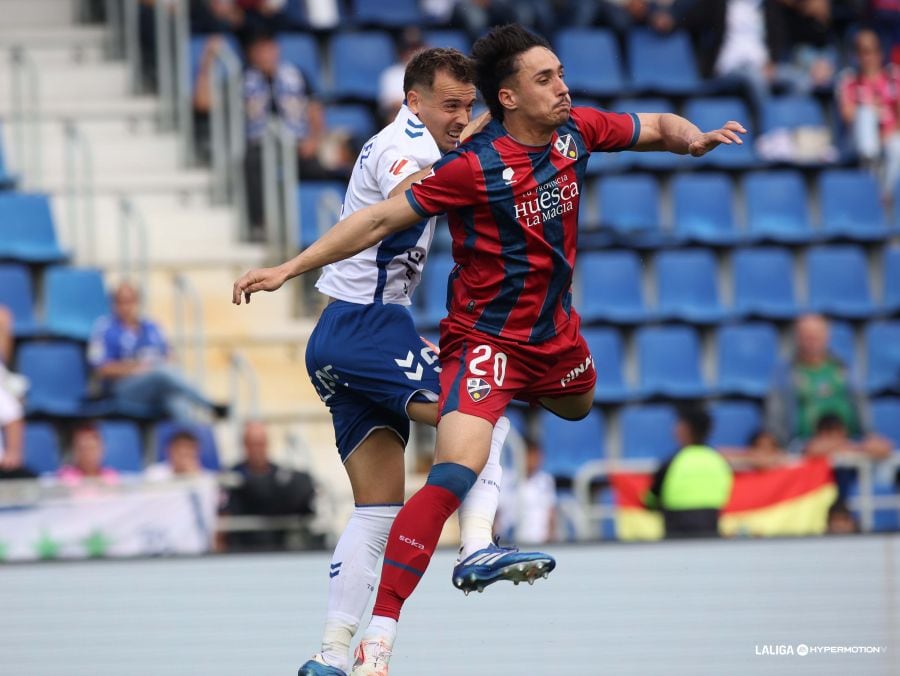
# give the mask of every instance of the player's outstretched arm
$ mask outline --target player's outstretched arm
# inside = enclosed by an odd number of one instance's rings
[[[746,129],[738,121],[728,121],[722,128],[704,133],[688,120],[677,115],[667,113],[661,114],[639,113],[638,117],[641,124],[641,132],[633,150],[646,151],[667,151],[679,154],[689,154],[695,157],[700,157],[722,144],[744,143],[739,135],[746,133]]]
[[[297,256],[276,267],[249,270],[234,283],[232,299],[234,304],[240,305],[243,299],[249,304],[251,294],[260,291],[274,291],[281,287],[287,280],[336,261],[348,258],[370,247],[394,232],[402,230],[421,220],[421,216],[416,213],[410,205],[405,195],[400,195],[358,211],[336,224],[320,238]]]

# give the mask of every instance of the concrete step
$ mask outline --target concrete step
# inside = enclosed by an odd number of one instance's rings
[[[23,46],[36,55],[45,51],[52,52],[80,47],[89,48],[100,46],[106,43],[108,33],[106,28],[101,25],[49,25],[45,23],[34,26],[17,26],[14,21],[5,21],[0,26],[0,46],[6,47],[16,45]],[[11,0],[0,0],[0,11],[7,10]],[[34,4],[20,0],[17,4]]]
[[[22,28],[55,27],[71,26],[79,20],[79,0],[0,0],[0,14],[3,18],[3,25],[4,31],[11,31]]]
[[[96,63],[73,64],[69,63],[53,67],[39,69],[37,80],[28,80],[28,85],[36,88],[39,102],[47,106],[62,102],[76,102],[95,99],[122,97],[130,93],[130,77],[127,65],[123,62],[101,61]],[[0,70],[0,91],[10,92],[12,84],[12,75],[8,68]]]
[[[27,57],[31,59],[40,72],[52,68],[63,68],[103,63],[107,60],[108,52],[105,36],[91,33],[82,40],[40,43],[36,44],[19,32],[10,32],[0,31],[0,49],[6,50],[14,46],[23,48]],[[8,79],[15,66],[9,57],[0,60],[0,77]]]
[[[130,124],[136,121],[151,119],[155,121],[159,119],[161,105],[158,99],[152,96],[122,96],[91,97],[63,99],[53,99],[41,102],[37,108],[26,105],[24,113],[29,122],[42,122],[46,120],[71,119],[81,123],[87,120],[116,120],[122,123]],[[0,100],[0,117],[9,117],[14,110],[9,96],[4,95]]]
[[[209,171],[204,169],[186,169],[170,170],[150,169],[132,170],[126,173],[116,171],[114,168],[107,171],[95,167],[93,186],[94,192],[99,195],[141,195],[163,193],[179,196],[186,201],[202,196],[208,201],[212,186],[212,177]],[[50,167],[43,172],[40,184],[43,190],[55,193],[64,193],[70,188],[63,167]]]
[[[149,173],[167,173],[177,171],[181,164],[180,140],[173,134],[132,134],[112,137],[95,134],[84,134],[84,139],[92,162],[95,175],[99,177],[110,174],[120,177],[124,175],[139,175]],[[81,149],[77,145],[71,145],[62,125],[58,125],[44,136],[41,145],[43,177],[50,178],[64,175],[71,155],[77,162],[81,156]]]

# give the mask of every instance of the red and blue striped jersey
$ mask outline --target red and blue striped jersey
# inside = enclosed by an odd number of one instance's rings
[[[571,284],[576,252],[579,204],[590,151],[619,151],[635,145],[641,129],[636,115],[604,112],[588,108],[574,108],[568,121],[556,130],[547,146],[527,146],[512,138],[496,119],[459,148],[442,157],[428,177],[405,193],[412,207],[424,217],[447,212],[451,232],[455,265],[449,279],[447,309],[451,319],[486,333],[521,342],[539,343],[558,335],[569,320],[571,305]]]

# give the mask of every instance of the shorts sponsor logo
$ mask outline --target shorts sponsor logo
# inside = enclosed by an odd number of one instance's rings
[[[592,357],[589,355],[584,362],[570,371],[560,381],[561,386],[564,387],[569,383],[578,378],[583,374],[588,371],[592,364]]]
[[[420,550],[424,550],[425,548],[423,544],[417,542],[414,538],[410,538],[403,535],[399,535],[399,540],[403,542]]]
[[[473,401],[477,402],[482,400],[488,396],[491,390],[491,385],[481,378],[467,378],[467,390],[470,397]]]

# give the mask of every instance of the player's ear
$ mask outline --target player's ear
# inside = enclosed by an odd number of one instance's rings
[[[413,114],[418,114],[421,102],[421,95],[414,89],[412,89],[406,93],[406,102],[408,107]]]
[[[512,89],[506,88],[500,88],[498,92],[498,100],[503,107],[508,110],[516,110],[518,107],[517,98],[515,93]]]

